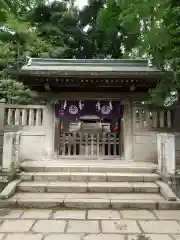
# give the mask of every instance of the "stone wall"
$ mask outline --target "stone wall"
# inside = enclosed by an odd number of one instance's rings
[[[144,161],[153,162],[157,162],[157,133],[151,132],[142,132],[144,133],[138,132],[140,133],[136,132],[133,135],[133,156],[135,161]]]
[[[20,154],[20,160],[28,159],[39,160],[43,157],[47,157],[48,158],[53,156],[54,150],[54,128],[55,130],[54,121],[54,111],[53,106],[33,105],[12,105],[4,104],[4,127],[5,131],[10,131],[18,126],[21,133]],[[2,106],[1,109],[2,112]]]
[[[144,161],[157,162],[158,157],[157,154],[157,134],[163,132],[170,132],[178,130],[179,124],[178,120],[180,113],[179,108],[174,111],[165,110],[161,111],[151,111],[147,109],[141,104],[132,100],[128,100],[125,98],[123,102],[124,104],[124,115],[122,123],[122,138],[124,149],[124,159],[127,160]],[[0,127],[6,130],[11,131],[12,128],[19,127],[21,132],[20,160],[29,159],[39,160],[43,158],[52,158],[55,154],[55,142],[57,143],[57,139],[55,140],[55,124],[54,105],[49,105],[45,106],[41,105],[11,105],[0,103]],[[179,164],[180,162],[180,141],[177,137],[176,154]]]
[[[133,121],[132,126],[133,131],[132,129],[133,134],[132,138],[133,144],[133,159],[136,161],[146,161],[157,162],[158,157],[157,156],[157,134],[161,132],[167,132],[172,131],[173,127],[173,112],[169,110],[165,109],[160,111],[152,111],[148,109],[140,103],[134,102],[132,108]]]

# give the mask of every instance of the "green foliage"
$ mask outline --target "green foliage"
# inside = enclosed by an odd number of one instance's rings
[[[131,41],[131,38],[127,37],[130,41],[130,48],[124,43],[125,52],[128,56],[150,58],[154,64],[160,69],[173,71],[171,78],[167,73],[167,78],[162,80],[162,82],[158,85],[156,89],[150,92],[153,104],[164,105],[164,101],[167,99],[172,99],[171,104],[178,98],[171,97],[171,92],[175,90],[179,92],[180,84],[180,47],[179,49],[180,41],[180,2],[176,0],[118,0],[118,3],[121,9],[119,12],[119,22],[125,31],[129,32],[129,35],[134,35],[134,42]]]
[[[21,104],[27,104],[31,102],[35,99],[36,95],[30,89],[26,87],[21,83],[14,80],[8,79],[0,79],[0,101],[3,101],[7,103],[14,104],[16,103]]]
[[[21,83],[9,78],[9,73],[12,69],[17,70],[21,67],[24,62],[26,55],[32,55],[32,53],[36,56],[48,48],[46,44],[37,36],[36,29],[32,27],[30,23],[26,18],[26,14],[29,12],[35,1],[15,1],[11,1],[1,2],[1,11],[3,14],[0,18],[1,27],[0,32],[0,69],[1,73],[0,82],[0,99],[8,103],[16,103],[27,104],[31,102],[35,99],[35,94],[27,87],[26,87]]]
[[[156,90],[152,90],[150,93],[152,97],[151,104],[164,105],[165,98],[170,102],[174,102],[176,98],[170,92],[179,91],[180,85],[180,0],[89,0],[87,5],[81,11],[75,7],[73,0],[52,1],[38,0],[2,0],[0,3],[0,23],[2,27],[0,29],[0,70],[3,74],[3,84],[9,76],[9,70],[16,70],[20,68],[24,62],[25,56],[40,57],[65,58],[137,58],[137,57],[150,58],[157,67],[164,70],[170,69],[174,74],[169,77],[169,75],[158,85]],[[14,86],[11,80],[7,80],[11,82],[7,85],[10,89]],[[11,98],[12,93],[10,93],[6,99]]]

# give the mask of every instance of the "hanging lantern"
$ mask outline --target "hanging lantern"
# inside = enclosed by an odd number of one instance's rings
[[[64,122],[62,121],[60,121],[60,129],[63,130],[64,130]]]
[[[119,127],[118,120],[116,120],[114,126],[113,130],[116,134],[119,130]]]
[[[119,129],[117,125],[115,125],[114,128],[114,132],[116,132],[117,133]]]

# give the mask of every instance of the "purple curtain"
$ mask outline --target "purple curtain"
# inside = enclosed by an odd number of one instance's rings
[[[123,116],[123,106],[121,102],[113,101],[92,101],[88,100],[86,101],[65,101],[61,104],[56,104],[55,109],[55,113],[57,118],[61,118],[61,119],[65,118],[72,119],[86,115],[95,115],[100,117],[101,118],[106,118],[110,120],[122,118]]]

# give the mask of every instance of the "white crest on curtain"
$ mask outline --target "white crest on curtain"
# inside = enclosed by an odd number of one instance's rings
[[[100,111],[101,109],[100,102],[98,101],[96,105],[97,110]]]
[[[67,107],[67,101],[65,99],[63,107],[64,111]]]
[[[84,106],[84,102],[83,104],[81,100],[79,102],[79,109],[82,110]]]
[[[112,101],[110,101],[109,103],[109,107],[112,111],[113,108],[112,105]]]

